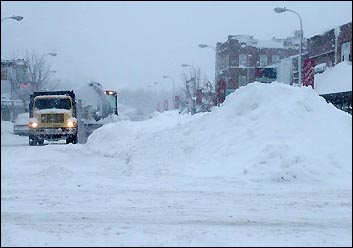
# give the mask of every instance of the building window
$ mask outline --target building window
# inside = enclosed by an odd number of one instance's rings
[[[272,55],[272,63],[276,63],[280,61],[280,56],[278,55]]]
[[[266,55],[261,54],[260,57],[260,66],[266,66],[268,63],[268,56]]]
[[[7,80],[7,71],[5,67],[1,67],[1,80]]]
[[[246,66],[247,58],[248,57],[244,54],[239,54],[239,66]]]
[[[349,61],[350,59],[350,42],[345,42],[347,43],[343,43],[341,47],[341,61]]]
[[[247,85],[246,84],[246,76],[242,75],[239,75],[239,87]]]

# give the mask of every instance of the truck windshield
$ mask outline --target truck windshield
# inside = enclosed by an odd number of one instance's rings
[[[34,108],[39,109],[54,109],[52,108],[61,109],[71,109],[71,103],[70,99],[66,98],[40,98],[35,100]]]

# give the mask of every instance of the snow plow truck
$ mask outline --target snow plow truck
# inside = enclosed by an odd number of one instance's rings
[[[34,92],[30,95],[29,110],[29,146],[43,145],[45,140],[52,141],[56,141],[65,139],[67,144],[71,143],[76,145],[78,132],[77,113],[75,95],[74,91],[50,91],[46,92]]]

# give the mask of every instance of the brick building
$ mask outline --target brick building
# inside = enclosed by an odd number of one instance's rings
[[[308,39],[307,43],[308,47],[308,57],[315,60],[315,65],[319,65],[323,64],[328,67],[333,67],[338,63],[342,61],[352,61],[352,22],[350,22],[340,26],[327,31],[320,35],[316,35]]]
[[[26,110],[23,102],[19,96],[22,91],[22,87],[27,85],[28,79],[28,66],[25,60],[21,59],[16,60],[1,60],[1,120],[8,121],[13,121],[19,113],[23,113]]]
[[[352,22],[349,22],[338,27],[331,29],[320,35],[314,36],[308,39],[308,57],[314,59],[316,67],[315,68],[316,73],[322,73],[328,67],[332,67],[343,61],[352,61]],[[338,108],[351,114],[352,114],[352,93],[351,88],[349,89],[346,90],[334,91],[330,93],[319,94]],[[336,82],[332,81],[333,82],[329,82],[333,84]]]
[[[227,94],[237,89],[241,86],[245,85],[256,80],[256,70],[263,68],[270,67],[274,64],[278,63],[281,59],[295,55],[299,53],[300,32],[296,31],[294,37],[288,37],[285,39],[258,40],[249,35],[232,35],[228,36],[228,40],[224,43],[218,42],[216,49],[216,82],[223,80],[226,82]],[[306,49],[306,39],[303,37],[303,54]]]

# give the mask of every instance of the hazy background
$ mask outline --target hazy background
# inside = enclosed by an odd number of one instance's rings
[[[167,88],[172,85],[170,80],[161,78],[164,74],[174,77],[177,84],[181,84],[180,74],[186,69],[181,67],[182,63],[192,64],[201,69],[202,77],[214,81],[214,51],[208,48],[200,49],[197,44],[203,43],[213,46],[218,42],[223,42],[227,40],[228,35],[243,34],[253,35],[255,39],[272,39],[272,37],[284,38],[293,35],[294,30],[299,29],[299,18],[293,13],[288,12],[277,14],[272,10],[276,7],[285,7],[297,11],[302,17],[305,37],[311,37],[352,20],[352,2],[306,2],[199,2],[77,2],[37,2],[33,1],[17,2],[1,1],[1,18],[19,14],[25,18],[21,22],[7,20],[1,23],[1,59],[10,59],[14,56],[24,57],[26,51],[35,51],[41,54],[52,52],[59,53],[56,57],[46,57],[56,72],[55,77],[62,79],[62,83],[68,82],[76,86],[84,85],[91,80],[95,80],[103,84],[104,88],[110,88],[115,90],[143,88],[156,81],[161,82]]]

